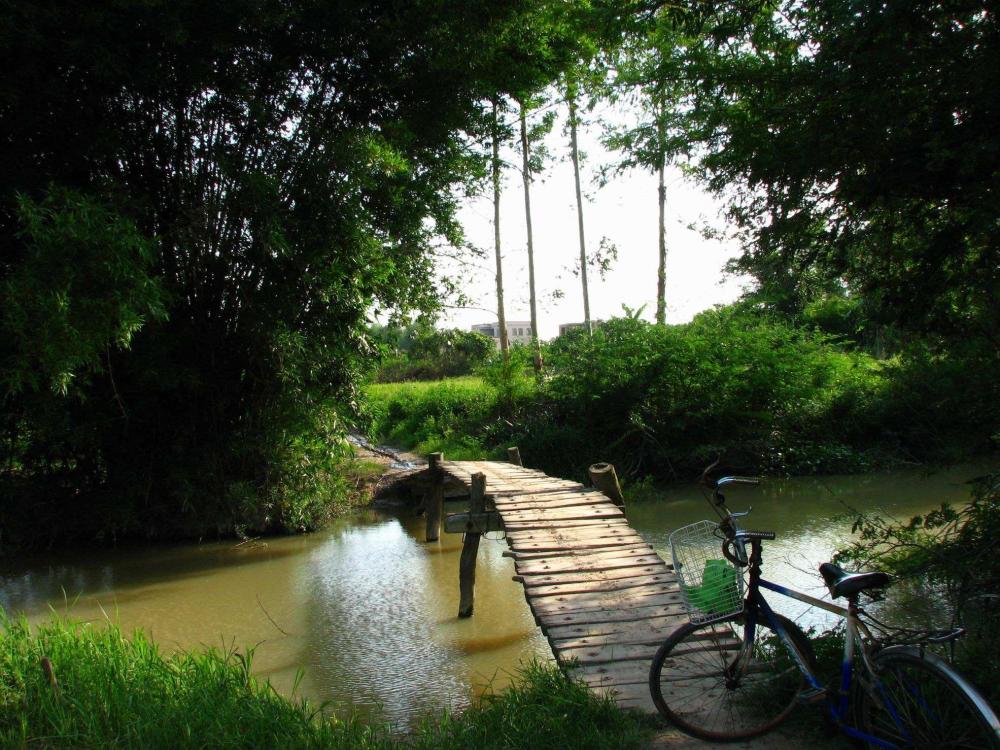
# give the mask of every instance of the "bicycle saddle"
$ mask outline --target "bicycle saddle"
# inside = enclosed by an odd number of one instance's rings
[[[849,597],[867,589],[886,587],[892,579],[884,572],[873,572],[853,573],[847,572],[835,564],[827,562],[820,565],[819,571],[834,598],[843,597]]]

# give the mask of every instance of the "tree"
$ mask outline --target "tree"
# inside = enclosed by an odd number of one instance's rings
[[[484,137],[477,111],[497,90],[523,89],[529,76],[504,63],[524,50],[521,27],[530,9],[515,2],[272,3],[268,0],[241,0],[212,9],[189,0],[72,7],[47,0],[12,5],[0,39],[0,58],[10,82],[0,92],[0,293],[3,297],[3,473],[5,530],[19,507],[24,529],[82,535],[175,534],[311,527],[321,516],[336,476],[332,461],[358,398],[357,383],[372,350],[365,331],[369,309],[434,309],[430,248],[436,237],[459,243],[453,187],[481,170],[459,136]],[[28,293],[38,288],[53,294],[35,305]],[[71,267],[77,251],[85,252],[84,265]]]
[[[782,2],[766,5],[731,2],[692,6],[688,35],[671,76],[685,85],[683,131],[700,152],[699,168],[708,185],[731,202],[730,214],[745,248],[735,267],[758,278],[764,298],[798,310],[816,293],[844,285],[861,296],[875,319],[920,333],[933,331],[945,341],[973,335],[1000,353],[1000,228],[995,197],[1000,160],[994,135],[1000,119],[995,92],[1000,81],[1000,35],[993,7],[985,2],[934,3],[893,0],[878,4],[828,0],[817,3]]]
[[[544,147],[539,142],[551,129],[554,119],[554,113],[548,112],[530,130],[527,125],[526,111],[531,104],[538,105],[530,100],[527,104],[523,101],[519,103],[520,140],[522,160],[521,171],[522,175],[525,210],[526,236],[529,276],[529,293],[531,324],[531,332],[535,372],[540,375],[543,367],[542,353],[538,333],[538,325],[536,291],[534,268],[534,248],[531,215],[530,186],[533,174],[541,171],[545,153]]]
[[[611,52],[611,66],[616,73],[609,83],[608,92],[610,100],[627,102],[638,115],[636,123],[625,126],[607,125],[603,140],[608,148],[621,154],[619,161],[608,168],[611,173],[620,173],[636,167],[657,174],[657,199],[658,213],[656,322],[663,326],[666,322],[666,263],[667,257],[665,172],[670,159],[685,150],[685,143],[677,138],[674,109],[679,87],[670,79],[677,40],[676,17],[668,14],[653,15],[647,23],[631,29],[622,45]]]
[[[577,133],[578,122],[577,105],[578,92],[576,81],[568,80],[566,84],[566,96],[569,112],[568,124],[570,132],[571,158],[574,174],[575,196],[577,209],[580,258],[580,269],[584,310],[584,326],[588,334],[592,334],[592,324],[591,320],[587,270],[587,258],[583,209],[583,202],[580,179],[580,164]]]
[[[496,267],[495,281],[496,285],[497,311],[501,354],[506,361],[509,357],[510,347],[505,315],[504,298],[500,220],[501,173],[502,163],[500,159],[501,127],[498,116],[498,104],[495,96],[492,101],[491,142],[492,155],[491,162],[491,174],[494,217],[493,221],[494,231],[494,247]]]

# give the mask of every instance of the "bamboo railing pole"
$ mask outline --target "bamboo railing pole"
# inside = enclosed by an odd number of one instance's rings
[[[444,476],[442,467],[443,453],[431,453],[428,457],[429,483],[427,491],[427,499],[425,504],[426,518],[426,542],[439,540],[443,511],[444,490],[443,486]]]
[[[465,533],[460,560],[459,582],[460,586],[460,600],[458,616],[462,618],[469,617],[473,614],[475,578],[477,558],[481,535],[478,531],[470,531]],[[485,510],[485,488],[486,478],[484,473],[477,473],[472,475],[472,481],[470,501],[470,518]]]
[[[620,508],[624,511],[625,505],[624,497],[613,465],[609,463],[598,463],[590,466],[588,472],[593,486],[611,499]]]

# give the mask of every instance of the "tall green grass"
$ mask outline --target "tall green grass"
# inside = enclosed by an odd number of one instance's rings
[[[424,453],[440,451],[453,460],[474,460],[499,456],[501,446],[487,444],[484,431],[499,418],[501,393],[479,377],[466,376],[436,381],[418,381],[369,385],[367,389],[368,405],[372,433],[380,439],[402,448]]]
[[[55,620],[31,630],[24,620],[12,621],[0,612],[0,746],[15,748],[334,748],[376,749],[433,748],[638,748],[644,745],[647,730],[643,722],[618,710],[610,701],[596,697],[549,666],[529,665],[513,689],[484,697],[463,714],[446,713],[423,721],[410,736],[394,736],[384,724],[334,718],[305,700],[289,700],[252,676],[252,651],[214,650],[165,656],[140,631],[127,638],[115,626],[94,626]]]

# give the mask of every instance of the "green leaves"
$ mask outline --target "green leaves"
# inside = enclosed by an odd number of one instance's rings
[[[4,331],[0,380],[7,396],[21,391],[48,388],[65,396],[76,381],[75,393],[81,394],[81,379],[104,370],[108,348],[126,349],[147,320],[166,320],[165,296],[160,282],[153,276],[154,243],[140,236],[135,225],[104,203],[71,190],[51,188],[44,200],[37,202],[22,195],[17,203],[21,238],[27,250],[0,286],[0,327]]]
[[[681,88],[678,130],[694,148],[702,175],[711,188],[731,202],[730,216],[748,240],[736,268],[756,276],[768,297],[807,302],[818,281],[830,286],[846,281],[880,319],[908,330],[948,336],[976,336],[997,346],[998,307],[994,303],[1000,288],[1000,233],[993,195],[1000,158],[992,135],[997,117],[991,93],[1000,81],[1000,46],[991,12],[983,2],[915,3],[901,0],[869,5],[843,0],[812,3],[776,2],[757,7],[737,0],[705,7],[675,55],[681,64],[673,69]]]

